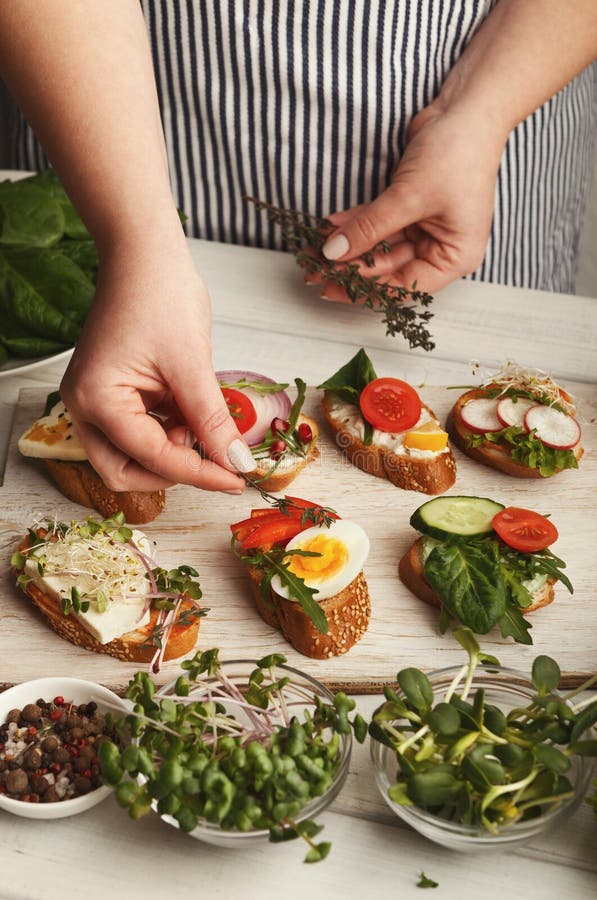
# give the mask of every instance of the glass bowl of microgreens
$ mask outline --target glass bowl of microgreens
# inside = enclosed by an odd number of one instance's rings
[[[505,850],[536,837],[569,814],[584,800],[591,783],[592,759],[597,753],[597,741],[591,738],[592,725],[597,721],[597,699],[579,700],[579,692],[597,682],[597,675],[569,694],[559,693],[560,671],[556,661],[543,655],[534,660],[531,675],[500,666],[495,658],[482,653],[472,632],[465,627],[454,630],[454,635],[468,653],[468,662],[460,667],[450,667],[426,674],[412,667],[397,673],[398,690],[386,688],[386,700],[374,713],[369,727],[371,753],[377,784],[384,799],[399,817],[427,838],[452,850],[475,851]]]
[[[266,840],[278,842],[300,837],[307,843],[305,862],[317,862],[329,854],[330,844],[317,838],[322,828],[314,820],[339,793],[347,775],[353,738],[364,742],[368,726],[358,714],[353,714],[354,701],[343,693],[334,694],[317,680],[285,664],[285,656],[276,653],[259,660],[220,661],[217,649],[200,652],[180,665],[184,673],[163,688],[157,688],[147,673],[139,671],[130,683],[125,696],[134,704],[131,712],[115,721],[118,740],[102,744],[100,758],[104,782],[115,786],[117,800],[135,820],[153,809],[168,823],[206,843],[235,848]]]

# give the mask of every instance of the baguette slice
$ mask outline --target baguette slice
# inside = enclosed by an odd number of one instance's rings
[[[366,632],[369,622],[371,610],[369,591],[362,570],[349,585],[333,597],[323,600],[320,604],[328,623],[328,634],[323,634],[317,630],[298,602],[286,599],[274,593],[270,588],[266,600],[262,594],[263,571],[256,567],[247,567],[252,597],[259,613],[266,623],[279,629],[292,646],[299,652],[311,658],[322,659],[346,653]]]
[[[106,654],[127,662],[150,663],[156,654],[156,647],[151,638],[152,631],[157,624],[159,610],[151,609],[150,620],[146,625],[126,633],[105,644],[99,642],[73,614],[64,615],[57,601],[33,583],[20,584],[21,590],[30,598],[55,632],[62,638],[79,647],[101,654]],[[174,624],[170,631],[163,658],[165,660],[176,659],[189,653],[196,645],[200,621],[198,616],[188,616],[188,624],[180,625]],[[18,548],[21,552],[30,546],[29,538],[25,537],[20,543]],[[180,614],[193,608],[193,604],[182,601]],[[11,571],[15,578],[21,573],[13,567]]]
[[[413,544],[408,551],[401,559],[399,563],[399,577],[408,589],[420,599],[431,605],[441,608],[441,599],[425,578],[422,551],[422,539],[418,538]],[[547,605],[554,600],[554,586],[557,580],[553,577],[549,577],[541,589],[533,593],[533,603],[525,608],[521,608],[522,613],[526,614]]]
[[[259,460],[256,468],[253,472],[249,473],[249,477],[256,481],[260,488],[268,492],[278,492],[284,490],[300,473],[308,464],[319,457],[319,451],[317,447],[317,440],[319,431],[317,423],[311,418],[301,414],[298,418],[298,425],[304,423],[310,426],[313,436],[313,440],[305,457],[295,455],[289,456],[287,461],[283,458],[277,466],[276,461],[267,457]]]
[[[341,417],[335,414],[332,405],[333,392],[326,391],[322,400],[322,405],[325,416],[335,436],[336,443],[355,466],[374,476],[387,479],[396,486],[405,490],[412,490],[430,494],[444,493],[454,484],[456,477],[456,465],[451,449],[443,453],[438,453],[431,457],[418,457],[414,455],[399,454],[381,445],[365,445],[360,438],[345,428]],[[436,422],[435,413],[423,403],[423,407]]]
[[[446,426],[455,445],[470,458],[503,472],[508,475],[520,478],[533,478],[538,479],[543,477],[538,468],[533,468],[512,458],[512,447],[506,442],[491,442],[486,440],[478,446],[474,447],[470,445],[470,441],[473,436],[473,432],[467,428],[462,419],[462,409],[467,402],[474,399],[487,397],[487,391],[482,388],[476,388],[465,393],[458,398],[448,416]],[[572,449],[577,460],[581,459],[584,452],[580,442]]]
[[[74,502],[96,510],[104,518],[109,518],[121,510],[129,524],[145,524],[151,522],[158,516],[165,506],[165,490],[159,490],[148,492],[135,491],[117,492],[109,489],[98,474],[87,461],[66,461],[54,459],[44,459],[43,463],[53,480],[64,495]]]

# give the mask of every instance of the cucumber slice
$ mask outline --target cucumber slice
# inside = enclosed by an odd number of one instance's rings
[[[486,535],[493,530],[492,523],[493,518],[500,510],[504,509],[504,505],[490,499],[471,496],[442,496],[429,501],[420,506],[411,516],[410,523],[413,527],[422,533],[441,540],[451,536],[457,536],[469,538]]]

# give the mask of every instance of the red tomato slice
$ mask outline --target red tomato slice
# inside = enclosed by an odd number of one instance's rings
[[[228,407],[230,414],[234,420],[238,430],[242,434],[246,433],[255,423],[257,419],[257,414],[251,399],[240,391],[233,388],[227,388],[220,388]]]
[[[414,388],[406,382],[393,378],[388,377],[377,379],[369,383],[363,390],[360,396],[360,408],[364,417],[373,427],[385,432],[399,433],[412,428],[420,418],[422,406],[420,398]]]
[[[514,549],[522,552],[531,553],[546,549],[558,539],[558,532],[554,524],[547,518],[531,510],[515,507],[506,507],[494,516],[492,523],[494,529],[498,535],[506,544]]]

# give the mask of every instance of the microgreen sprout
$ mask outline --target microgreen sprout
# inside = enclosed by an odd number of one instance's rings
[[[211,649],[186,660],[172,690],[158,690],[147,673],[137,672],[125,694],[134,704],[134,711],[117,720],[114,726],[122,744],[104,740],[99,751],[103,780],[116,787],[116,798],[134,820],[155,807],[158,813],[172,816],[183,831],[191,831],[203,820],[226,830],[248,831],[267,830],[273,843],[300,837],[309,844],[305,862],[315,862],[327,857],[331,844],[313,840],[322,830],[313,820],[300,818],[303,808],[332,788],[341,767],[347,765],[351,732],[361,743],[368,733],[365,721],[353,713],[355,702],[343,693],[334,694],[332,701],[284,667],[285,656],[273,653],[255,663],[248,675],[228,674],[236,668],[220,662],[217,649]]]
[[[574,786],[569,777],[574,757],[597,756],[597,742],[584,735],[597,721],[597,700],[591,699],[573,705],[570,701],[577,691],[566,696],[556,693],[560,678],[559,666],[551,657],[538,656],[533,663],[531,679],[536,693],[526,706],[504,711],[486,699],[484,687],[474,687],[474,676],[479,664],[492,668],[499,665],[497,658],[482,653],[471,629],[460,627],[453,633],[468,655],[468,661],[456,674],[441,699],[435,698],[433,686],[426,674],[415,668],[403,669],[396,675],[400,693],[389,687],[385,691],[386,701],[375,711],[369,730],[372,738],[393,749],[398,763],[397,781],[389,789],[389,796],[396,804],[420,807],[441,818],[467,825],[480,826],[494,834],[513,823],[534,818],[559,805],[574,794]],[[597,679],[594,675],[579,690],[590,687]]]

